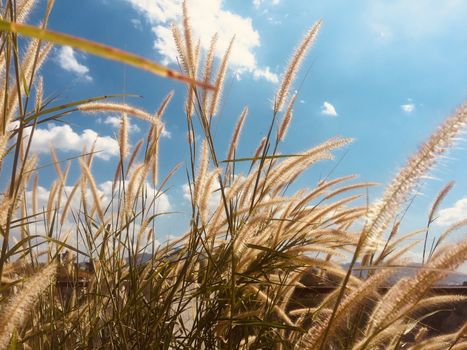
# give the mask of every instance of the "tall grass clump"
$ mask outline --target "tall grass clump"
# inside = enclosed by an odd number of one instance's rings
[[[182,71],[177,73],[128,53],[58,33],[46,29],[53,2],[49,1],[40,29],[24,25],[35,0],[7,1],[1,9],[0,62],[0,165],[3,179],[8,180],[0,198],[0,348],[47,349],[69,348],[172,349],[465,349],[465,325],[451,334],[430,334],[422,322],[430,313],[452,303],[465,302],[465,296],[431,296],[430,288],[467,258],[467,239],[455,245],[440,244],[447,234],[464,226],[463,221],[443,234],[415,275],[399,280],[383,296],[381,289],[405,262],[404,254],[413,246],[411,233],[398,233],[399,222],[390,225],[417,185],[467,126],[467,106],[460,106],[410,159],[386,189],[380,200],[371,205],[363,204],[365,191],[376,183],[358,182],[355,175],[321,180],[316,186],[291,192],[291,186],[301,174],[319,162],[333,160],[335,150],[348,146],[353,140],[338,136],[290,156],[279,153],[292,118],[296,94],[290,94],[301,64],[319,32],[321,21],[314,23],[292,55],[274,99],[271,120],[253,156],[237,157],[242,128],[248,116],[248,107],[239,106],[239,118],[225,157],[215,146],[211,122],[218,117],[234,37],[219,63],[214,58],[217,36],[213,36],[210,49],[204,54],[193,36],[187,6],[184,2],[182,27],[172,29]],[[153,113],[101,96],[59,105],[52,99],[44,97],[44,82],[38,73],[53,43],[68,45],[180,80],[187,85],[185,106],[189,159],[185,169],[191,200],[190,224],[177,238],[159,245],[155,239],[158,216],[165,215],[157,207],[178,167],[165,174],[159,174],[159,142],[164,129],[163,115],[174,94],[170,91]],[[122,116],[118,133],[119,159],[115,169],[109,197],[97,186],[93,171],[95,144],[73,159],[61,160],[51,148],[52,165],[57,175],[49,191],[46,207],[38,206],[38,183],[42,168],[31,146],[38,125],[63,118],[76,111],[92,114],[112,112]],[[149,125],[147,137],[134,145],[128,143],[129,118],[139,118]],[[312,287],[315,282],[334,286],[329,293],[310,303],[297,293],[297,288]],[[73,183],[69,180],[71,166],[79,166],[80,172]],[[350,257],[350,267],[346,270],[339,262]],[[441,194],[433,206],[433,213],[445,195]],[[359,276],[351,272],[358,266],[363,272]],[[26,50],[20,50],[20,42],[28,42]],[[311,273],[314,282],[306,282]]]

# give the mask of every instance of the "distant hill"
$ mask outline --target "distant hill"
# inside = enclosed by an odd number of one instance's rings
[[[392,285],[393,284],[402,278],[412,276],[414,276],[421,267],[421,264],[414,263],[409,267],[405,267],[397,268],[397,272],[388,280],[388,284]],[[467,274],[459,272],[452,272],[444,279],[438,282],[436,285],[443,286],[462,286],[464,282],[467,282]],[[151,259],[152,255],[147,253],[137,255],[137,264],[143,264],[147,262]],[[354,270],[353,274],[357,276],[360,274],[360,270]],[[348,269],[349,263],[341,265],[344,269]],[[359,267],[358,263],[356,267],[357,268]]]
[[[405,267],[397,268],[397,272],[388,280],[388,283],[392,285],[399,280],[406,277],[414,276],[417,272],[422,266],[421,264],[411,264],[410,267]],[[467,282],[467,274],[459,272],[453,272],[448,274],[446,278],[436,283],[436,285],[443,286],[462,286],[464,282]],[[359,276],[360,270],[354,270],[353,274]],[[349,265],[348,263],[346,264],[342,264],[343,268],[348,269]],[[357,268],[360,266],[358,265],[355,267]]]

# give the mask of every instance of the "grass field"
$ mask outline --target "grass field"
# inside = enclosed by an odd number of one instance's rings
[[[467,349],[467,322],[450,333],[433,335],[423,322],[435,312],[466,302],[466,294],[430,294],[431,288],[467,259],[467,239],[450,245],[445,240],[452,232],[465,229],[466,219],[448,228],[432,246],[425,244],[424,261],[413,276],[403,278],[388,287],[390,278],[407,264],[405,255],[413,246],[414,232],[399,232],[399,213],[421,180],[466,129],[467,107],[463,104],[439,126],[386,187],[380,200],[362,205],[366,190],[376,183],[358,182],[354,175],[324,179],[315,186],[292,193],[289,188],[303,172],[323,160],[333,159],[334,150],[351,146],[351,138],[334,137],[299,154],[287,155],[279,153],[290,125],[296,100],[293,89],[303,61],[323,23],[315,22],[294,50],[275,95],[266,137],[258,141],[257,151],[248,158],[238,158],[236,152],[248,108],[242,109],[224,160],[214,145],[212,122],[218,114],[233,40],[219,63],[214,58],[215,36],[208,52],[202,53],[193,38],[185,3],[183,27],[172,27],[180,64],[180,73],[127,52],[47,30],[47,22],[53,4],[50,0],[41,28],[25,25],[34,0],[8,1],[1,7],[0,42],[0,174],[9,183],[0,196],[0,349],[79,349],[83,348],[150,349]],[[105,96],[59,104],[43,96],[43,81],[39,71],[54,44],[67,45],[112,60],[123,62],[186,85],[185,113],[190,161],[185,167],[192,207],[190,225],[177,238],[159,245],[155,238],[158,199],[166,192],[176,168],[166,174],[158,173],[159,143],[164,126],[163,115],[173,95],[170,91],[153,114]],[[56,175],[45,208],[38,207],[38,177],[42,170],[31,144],[38,126],[60,120],[76,110],[91,114],[114,112],[121,116],[118,135],[119,161],[113,172],[111,196],[104,196],[97,186],[93,171],[95,143],[73,159],[59,159],[54,149],[50,148]],[[129,146],[129,118],[139,118],[147,124],[147,137],[140,143]],[[333,285],[309,306],[296,291],[306,286]],[[428,218],[428,229],[452,183],[447,184],[434,201]],[[68,181],[71,163],[79,164],[81,171],[75,183]],[[339,262],[343,257],[350,262],[345,269]],[[26,51],[18,49],[22,41],[28,42]]]

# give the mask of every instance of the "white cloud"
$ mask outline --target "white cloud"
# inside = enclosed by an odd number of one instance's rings
[[[335,107],[329,102],[328,101],[324,101],[323,106],[322,104],[321,114],[329,116],[337,116],[338,114],[336,111]]]
[[[373,1],[364,13],[366,23],[373,32],[377,35],[379,39],[389,40],[394,37],[410,39],[411,43],[418,40],[433,40],[433,36],[437,36],[450,28],[450,24],[456,23],[462,25],[465,21],[466,2],[462,0],[450,0],[440,1],[436,0],[416,1],[395,0],[391,1]]]
[[[117,129],[121,128],[120,127],[120,123],[121,119],[119,117],[115,116],[108,116],[107,118],[103,120],[99,118],[98,121],[99,122],[110,125],[114,128]],[[133,133],[140,132],[141,130],[139,126],[131,123],[130,121],[129,123],[129,131]],[[161,137],[170,139],[171,137],[171,132],[168,131],[164,125],[161,133]]]
[[[131,19],[131,22],[134,28],[138,30],[142,30],[143,29],[141,21],[139,19],[133,18],[135,19]]]
[[[392,30],[386,25],[380,22],[373,22],[368,25],[371,27],[371,31],[375,34],[379,42],[382,43],[386,44],[392,41],[394,37],[394,34]]]
[[[415,107],[416,106],[412,103],[406,103],[408,104],[403,104],[400,106],[403,111],[408,114],[409,114],[414,111]]]
[[[113,128],[118,129],[120,128],[120,124],[121,120],[119,117],[113,116],[108,116],[107,118],[103,120],[103,123],[109,125],[111,125]],[[128,127],[129,132],[138,132],[141,130],[137,125],[133,124],[129,121],[129,129]]]
[[[65,70],[73,73],[87,81],[91,81],[93,80],[89,73],[89,68],[84,65],[79,63],[75,55],[75,51],[71,47],[67,46],[63,46],[58,50],[57,60],[61,68]]]
[[[441,226],[448,226],[453,224],[459,221],[467,218],[467,196],[455,202],[454,206],[450,207],[451,208],[446,208],[439,210],[438,215],[438,219],[437,217],[436,223]]]
[[[171,132],[166,129],[165,125],[164,125],[161,133],[161,137],[171,139]]]
[[[151,204],[154,200],[154,207],[156,212],[161,213],[170,211],[172,207],[168,195],[160,192],[155,189],[148,183],[146,183],[146,189],[144,194],[146,203]],[[105,207],[109,204],[112,198],[112,181],[108,180],[98,185],[98,188],[102,197],[102,203]],[[135,211],[141,210],[141,201],[138,201],[138,206]],[[129,183],[127,180],[125,183],[128,188]]]
[[[179,15],[182,2],[181,0],[126,0],[129,2],[139,11],[146,15],[147,19],[151,22],[170,22],[176,19],[177,16]]]
[[[261,69],[259,68],[255,70],[253,74],[254,78],[254,79],[258,79],[263,78],[268,81],[274,83],[278,83],[278,78],[277,74],[271,72],[269,67],[268,65],[265,69]]]
[[[280,1],[281,0],[253,0],[253,4],[257,9],[264,3],[270,3],[272,5],[278,5]]]
[[[102,123],[110,125],[114,128],[117,129],[120,127],[120,118],[113,116],[108,116],[107,118],[103,120],[100,118],[96,119],[98,123]],[[129,129],[131,130],[131,126]]]
[[[58,150],[65,151],[74,151],[81,152],[86,145],[87,150],[89,150],[94,142],[96,142],[95,150],[100,152],[96,153],[96,157],[106,160],[113,156],[117,156],[119,153],[119,149],[118,142],[114,139],[108,136],[102,136],[90,129],[86,129],[80,134],[76,132],[68,125],[57,126],[51,123],[47,129],[36,128],[31,147],[34,152],[43,153],[49,153],[50,147],[52,146]]]
[[[282,24],[282,21],[277,19],[272,16],[269,16],[267,19],[271,24],[278,25]]]
[[[159,192],[152,187],[149,183],[146,183],[146,190],[144,195],[145,197],[146,203],[150,203],[154,202],[154,208],[156,212],[161,213],[170,211],[172,207],[170,200],[167,194]],[[112,181],[108,180],[101,183],[97,184],[98,194],[100,196],[102,207],[108,207],[111,201],[116,196],[112,196]],[[50,190],[42,186],[38,186],[36,195],[38,204],[38,210],[47,207],[50,194]],[[76,194],[75,194],[71,201],[70,208],[79,210],[80,206],[81,196]],[[27,191],[26,196],[26,203],[32,203],[32,191]],[[73,186],[66,185],[64,189],[65,193],[71,193]],[[86,193],[86,196],[88,200],[92,201],[92,194],[89,188]],[[136,211],[140,210],[142,208],[137,206]],[[126,186],[128,186],[128,181],[126,181]]]
[[[191,195],[189,185],[186,183],[182,185],[182,188],[183,198],[188,201],[191,201]]]
[[[213,185],[211,189],[211,194],[208,200],[208,211],[209,215],[212,215],[218,207],[223,208],[222,203],[222,198],[218,183],[217,184],[217,180]],[[191,204],[191,196],[189,184],[185,183],[181,187],[183,198]],[[234,176],[234,181],[239,180],[237,181],[244,182],[248,179],[242,174],[238,174]],[[228,196],[229,189],[227,189],[227,194]]]
[[[220,191],[214,191],[209,198],[208,203],[208,215],[212,215],[216,209],[217,209],[221,202],[221,195]],[[190,203],[191,203],[191,197],[189,185],[185,183],[182,187],[183,198]]]
[[[202,47],[205,51],[209,48],[212,36],[217,32],[218,36],[216,51],[217,58],[223,57],[231,39],[235,36],[235,40],[230,57],[230,63],[233,70],[240,74],[247,72],[253,74],[258,78],[264,78],[270,81],[274,81],[273,72],[266,74],[267,68],[259,67],[253,50],[260,46],[260,35],[253,27],[251,18],[245,17],[223,9],[222,0],[193,0],[188,2],[190,20],[194,38],[199,39]],[[182,18],[182,0],[126,0],[143,15],[150,24],[155,37],[154,48],[162,56],[164,64],[176,63],[177,51],[172,36],[171,27],[172,23],[181,24]]]

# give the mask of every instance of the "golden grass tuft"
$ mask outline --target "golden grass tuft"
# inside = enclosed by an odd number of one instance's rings
[[[28,279],[19,293],[9,300],[8,304],[2,307],[2,316],[0,316],[0,349],[7,349],[13,332],[22,326],[35,303],[37,302],[39,297],[51,283],[55,276],[57,267],[54,263],[49,265]]]
[[[433,133],[426,143],[421,146],[419,151],[410,158],[391,183],[386,189],[380,201],[371,207],[368,216],[368,223],[364,229],[365,238],[366,244],[370,247],[376,243],[391,221],[399,208],[416,187],[421,178],[435,165],[437,161],[452,145],[454,141],[465,127],[467,123],[467,106],[463,105],[449,118],[443,123],[435,133]]]
[[[322,23],[321,19],[313,25],[305,35],[299,45],[295,50],[285,71],[282,78],[282,81],[277,92],[274,102],[274,106],[273,109],[276,113],[282,110],[284,104],[289,94],[292,85],[303,61],[309,49],[316,38]]]

